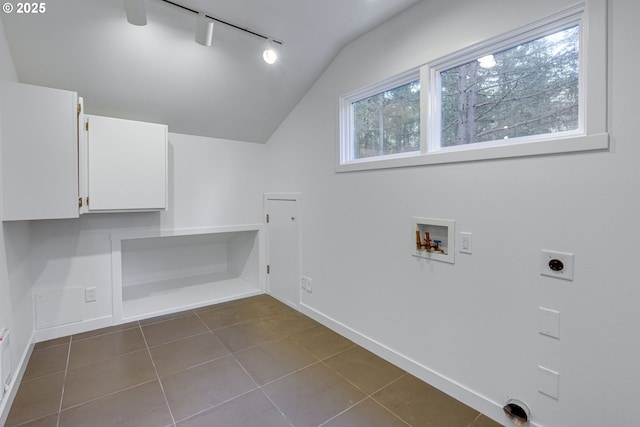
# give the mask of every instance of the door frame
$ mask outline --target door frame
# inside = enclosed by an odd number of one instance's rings
[[[298,251],[296,263],[296,270],[298,281],[302,273],[302,232],[301,209],[301,202],[302,198],[300,193],[294,192],[288,193],[263,193],[263,217],[265,225],[265,249],[266,259],[264,271],[265,271],[265,287],[266,293],[270,295],[270,284],[266,266],[270,265],[270,244],[269,225],[267,221],[268,209],[268,203],[270,200],[291,201],[295,201],[298,214],[296,221],[298,225]],[[298,309],[301,303],[300,283],[296,283],[296,293],[297,297],[293,308]],[[292,305],[289,302],[278,299],[280,301],[288,305]]]

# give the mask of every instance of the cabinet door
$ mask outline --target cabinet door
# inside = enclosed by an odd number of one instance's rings
[[[77,144],[78,126],[77,96],[75,92],[8,82],[1,82],[0,87],[0,139],[2,151],[2,220],[19,220],[73,218],[78,217],[78,149]]]
[[[126,211],[167,209],[167,125],[87,115],[88,189],[88,211]]]

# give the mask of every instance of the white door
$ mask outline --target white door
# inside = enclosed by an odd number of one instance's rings
[[[267,263],[269,267],[268,278],[268,293],[274,297],[292,306],[297,306],[299,301],[300,249],[300,230],[298,214],[298,201],[294,198],[271,198],[267,195],[265,204],[268,217],[267,230]]]

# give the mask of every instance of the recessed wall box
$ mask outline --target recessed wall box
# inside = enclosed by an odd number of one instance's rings
[[[412,255],[418,258],[431,259],[450,263],[454,263],[455,243],[455,221],[453,220],[418,217],[412,217]]]

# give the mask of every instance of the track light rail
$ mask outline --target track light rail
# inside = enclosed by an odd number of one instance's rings
[[[236,29],[260,38],[267,40],[271,40],[279,45],[283,45],[282,41],[269,37],[254,31],[245,27],[240,26],[224,20],[205,14],[205,17],[217,22]],[[160,0],[166,3],[182,9],[193,13],[199,16],[199,12],[195,10],[169,0]]]

